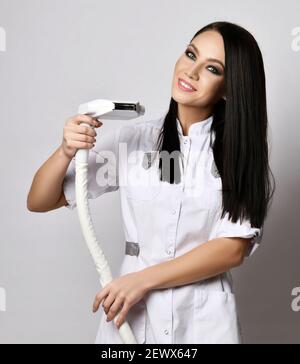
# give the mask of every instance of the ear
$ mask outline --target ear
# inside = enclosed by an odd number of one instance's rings
[[[226,96],[221,97],[226,101]]]

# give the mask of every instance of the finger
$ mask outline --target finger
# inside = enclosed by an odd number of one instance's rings
[[[99,118],[92,117],[92,118],[94,122],[92,126],[93,128],[96,127],[98,128],[99,127],[103,125],[103,123],[99,120],[97,119]]]
[[[93,312],[95,312],[97,311],[102,300],[109,294],[109,290],[107,289],[103,289],[103,290],[99,292],[96,296],[94,300],[93,307]]]
[[[97,133],[94,129],[94,127],[92,127],[85,125],[75,125],[70,131],[77,134],[81,134],[93,136],[97,135]]]
[[[102,302],[102,307],[106,315],[108,312],[109,308],[105,308],[108,306],[105,306],[106,299],[105,298]],[[107,296],[106,298],[108,298]]]
[[[97,120],[97,125],[94,126],[97,128],[98,128],[102,126],[104,124],[102,122],[98,122]]]
[[[130,308],[130,305],[126,302],[125,302],[116,322],[116,325],[119,330],[120,327],[125,321],[126,316]]]
[[[96,120],[98,123],[97,127],[99,127],[103,125],[103,122],[98,118],[96,118]]]
[[[105,312],[107,314],[110,309],[112,304],[114,303],[115,297],[115,296],[111,294],[107,296],[103,302],[102,305]]]
[[[78,125],[81,124],[83,122],[85,122],[91,125],[91,126],[95,126],[99,124],[94,118],[88,115],[82,114],[78,114],[71,118],[73,123]]]
[[[94,144],[85,142],[75,141],[72,140],[68,142],[68,146],[73,147],[71,148],[82,149],[90,149],[94,147]]]
[[[117,297],[111,306],[107,314],[107,321],[110,321],[114,319],[118,312],[122,309],[123,305],[123,301],[124,301],[121,297]]]
[[[90,143],[94,143],[96,142],[96,138],[94,136],[84,135],[86,134],[74,133],[70,133],[69,136],[73,141],[78,141]]]

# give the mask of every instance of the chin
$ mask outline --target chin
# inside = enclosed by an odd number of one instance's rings
[[[172,98],[178,103],[183,104],[187,104],[191,102],[191,101],[195,99],[189,94],[188,93],[185,95],[179,92],[173,90],[172,94]]]

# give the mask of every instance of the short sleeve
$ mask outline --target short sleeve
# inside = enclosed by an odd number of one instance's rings
[[[97,141],[95,147],[89,150],[88,179],[88,199],[94,199],[107,192],[117,191],[119,187],[119,166],[118,168],[119,160],[119,138],[122,127],[118,127],[118,128],[101,133],[101,131],[97,133]],[[76,207],[75,181],[76,165],[75,157],[74,156],[68,167],[63,183],[63,191],[68,204],[65,206],[71,210]]]
[[[248,251],[246,253],[245,258],[249,258],[254,252],[258,247],[261,242],[263,234],[263,226],[260,228],[256,227],[252,227],[249,219],[243,219],[243,222],[241,224],[241,219],[238,219],[234,224],[229,218],[229,214],[227,211],[223,219],[219,217],[213,229],[210,239],[222,237],[235,237],[248,238],[252,238],[249,247]]]

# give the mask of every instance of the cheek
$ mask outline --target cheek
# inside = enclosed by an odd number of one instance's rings
[[[219,80],[217,81],[212,83],[210,89],[211,87],[211,92],[210,92],[215,101],[216,101],[222,96],[223,90],[223,85],[224,85],[223,81],[219,81]]]
[[[221,92],[220,91],[220,82],[217,82],[213,80],[208,77],[203,77],[199,79],[199,86],[197,94],[195,94],[195,97],[193,101],[194,105],[200,106],[209,105],[216,102],[220,97]]]
[[[201,77],[200,75],[200,86],[199,91],[203,90],[202,94],[204,94],[208,96],[210,98],[218,95],[221,93],[223,82],[217,79],[216,78],[204,73]]]
[[[175,73],[181,73],[181,74],[188,70],[190,66],[190,62],[184,57],[186,56],[183,56],[179,58],[175,64]]]
[[[175,74],[177,72],[180,65],[180,57],[175,64],[174,71]]]

